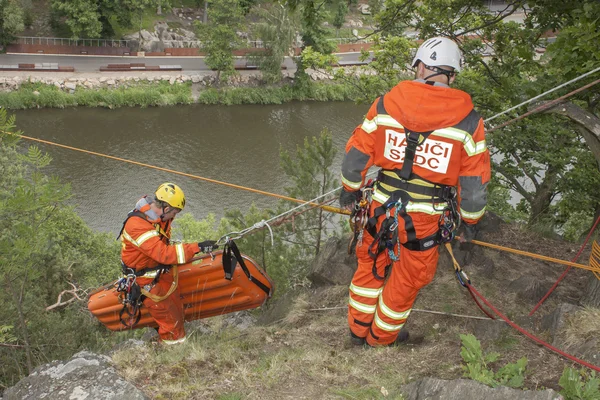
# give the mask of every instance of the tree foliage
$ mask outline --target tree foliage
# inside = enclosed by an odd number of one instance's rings
[[[0,236],[0,298],[3,306],[0,310],[0,320],[12,326],[10,330],[3,329],[1,337],[9,342],[10,346],[0,346],[0,362],[3,366],[0,378],[0,385],[8,386],[33,370],[35,366],[48,360],[67,357],[82,348],[98,348],[101,336],[98,323],[92,320],[79,302],[73,302],[51,313],[45,307],[55,304],[60,293],[65,290],[76,288],[79,296],[85,298],[87,292],[116,276],[119,268],[117,242],[105,235],[93,233],[66,203],[70,195],[69,186],[43,174],[43,169],[50,161],[50,157],[33,145],[24,153],[19,152],[17,146],[19,133],[7,134],[14,131],[14,117],[8,118],[5,110],[0,110],[0,212],[0,217],[5,224]]]
[[[264,80],[268,83],[272,83],[280,81],[282,77],[281,66],[286,55],[290,54],[293,49],[295,39],[297,24],[295,19],[284,5],[280,3],[275,3],[267,7],[259,7],[254,10],[256,14],[262,21],[253,25],[253,36],[263,42],[264,46],[264,52],[258,52],[249,57],[250,60],[257,63],[262,73]]]
[[[287,151],[281,151],[282,167],[287,176],[292,180],[293,186],[286,187],[285,190],[288,196],[308,201],[325,195],[333,189],[339,186],[339,181],[332,168],[336,152],[333,143],[330,131],[326,127],[317,138],[305,139],[303,148],[298,148],[294,157]],[[306,260],[318,255],[325,238],[334,230],[333,214],[317,207],[308,209],[295,217],[293,227],[288,225],[284,231],[288,236],[287,241],[301,246],[304,250]],[[319,201],[330,200],[333,196],[329,198],[323,198]]]
[[[202,50],[207,54],[205,61],[208,67],[217,71],[217,83],[222,77],[227,78],[235,74],[233,51],[239,47],[241,43],[240,39],[237,34],[240,29],[242,21],[242,11],[240,5],[239,0],[208,0],[211,10],[210,17],[207,24],[196,23],[197,32],[202,43]]]
[[[492,11],[483,2],[472,0],[434,0],[425,2],[388,0],[380,12],[374,16],[377,26],[373,49],[375,61],[369,64],[370,73],[356,76],[338,72],[335,77],[351,83],[363,94],[362,101],[370,102],[388,90],[410,72],[413,54],[418,43],[408,39],[404,33],[409,29],[419,32],[420,39],[436,36],[450,37],[460,45],[464,58],[464,70],[458,75],[456,86],[472,95],[475,105],[485,119],[555,87],[563,82],[600,66],[600,42],[597,27],[600,3],[590,0],[579,2],[541,1],[508,1],[503,9]],[[500,187],[509,189],[523,199],[511,214],[515,217],[527,215],[526,222],[530,225],[552,226],[558,229],[572,217],[580,219],[582,210],[589,216],[600,209],[600,193],[596,190],[600,177],[579,127],[570,119],[560,115],[538,113],[488,134],[487,138],[493,157],[494,181],[500,198],[506,194]],[[598,116],[599,90],[587,90],[570,99],[590,112]],[[522,107],[487,124],[488,130],[528,110]],[[524,12],[524,23],[511,22],[509,17],[518,12]],[[571,85],[551,96],[559,96],[577,88]],[[321,61],[320,67],[326,67],[324,60],[312,54],[310,60]],[[547,35],[556,35],[556,42],[548,44]],[[540,57],[539,50],[547,47],[546,54]],[[596,78],[588,77],[580,86]]]
[[[16,34],[24,29],[24,11],[17,0],[0,0],[0,45],[5,46],[14,40]]]
[[[127,27],[136,26],[136,23],[145,9],[152,8],[159,6],[170,6],[170,0],[52,0],[52,7],[66,17],[66,23],[70,29],[74,38],[96,38],[109,36],[114,31],[109,20],[114,17],[120,25]]]

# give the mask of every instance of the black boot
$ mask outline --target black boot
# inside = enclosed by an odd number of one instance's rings
[[[350,337],[352,345],[358,346],[362,346],[366,343],[365,338],[360,337],[356,335],[351,331],[350,332]]]
[[[393,347],[406,344],[408,342],[409,338],[409,333],[407,329],[406,328],[402,328],[399,333],[395,341],[388,345],[389,347]]]

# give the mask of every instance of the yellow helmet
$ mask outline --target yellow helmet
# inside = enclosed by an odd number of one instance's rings
[[[165,202],[171,206],[179,209],[183,210],[185,203],[185,197],[184,193],[180,187],[172,183],[167,182],[160,185],[155,193],[156,199]]]

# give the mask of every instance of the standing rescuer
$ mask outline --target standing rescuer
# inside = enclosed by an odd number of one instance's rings
[[[381,168],[373,189],[368,211],[368,219],[356,248],[358,267],[350,287],[348,320],[352,343],[374,346],[392,345],[409,339],[406,329],[399,334],[409,315],[419,290],[432,281],[437,267],[440,243],[450,240],[462,216],[464,230],[460,241],[470,241],[475,236],[477,223],[484,214],[487,201],[486,190],[490,177],[490,159],[485,140],[483,122],[467,93],[450,87],[460,69],[461,52],[455,42],[447,38],[437,37],[425,41],[419,48],[413,61],[416,72],[416,80],[401,82],[372,104],[363,123],[355,129],[347,144],[342,169],[343,190],[340,195],[340,206],[355,210],[364,184],[367,171],[373,165]]]
[[[186,336],[184,328],[184,312],[180,294],[173,276],[172,266],[189,262],[198,251],[207,253],[217,248],[216,241],[209,240],[199,243],[171,243],[171,222],[185,206],[185,196],[180,187],[172,183],[163,183],[157,190],[154,197],[144,196],[137,203],[134,210],[129,213],[124,223],[120,236],[122,243],[121,255],[124,274],[135,274],[137,284],[156,298],[166,297],[158,302],[146,297],[143,302],[158,325],[159,340],[165,344],[173,344],[185,341]],[[166,296],[171,291],[170,295]]]

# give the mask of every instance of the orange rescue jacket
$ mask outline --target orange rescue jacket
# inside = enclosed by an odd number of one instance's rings
[[[370,108],[363,123],[355,129],[347,144],[342,169],[342,181],[346,190],[355,191],[363,187],[367,170],[375,164],[385,172],[402,169],[406,145],[406,134],[404,128],[417,132],[433,132],[417,148],[412,169],[412,173],[426,182],[421,182],[458,187],[459,201],[461,216],[468,223],[476,223],[483,215],[487,203],[486,188],[491,176],[489,152],[486,145],[483,122],[480,116],[474,109],[470,96],[466,92],[443,85],[430,85],[421,80],[400,82],[389,92],[375,101]],[[437,215],[443,207],[432,204],[408,202],[407,212],[423,212]],[[373,198],[382,204],[388,197],[376,184]]]
[[[146,268],[152,268],[162,264],[163,265],[183,264],[189,262],[200,250],[197,243],[185,243],[170,244],[171,228],[169,222],[157,221],[151,221],[145,214],[144,217],[138,216],[129,217],[124,226],[121,236],[122,245],[121,256],[123,263],[129,268],[139,271]]]

